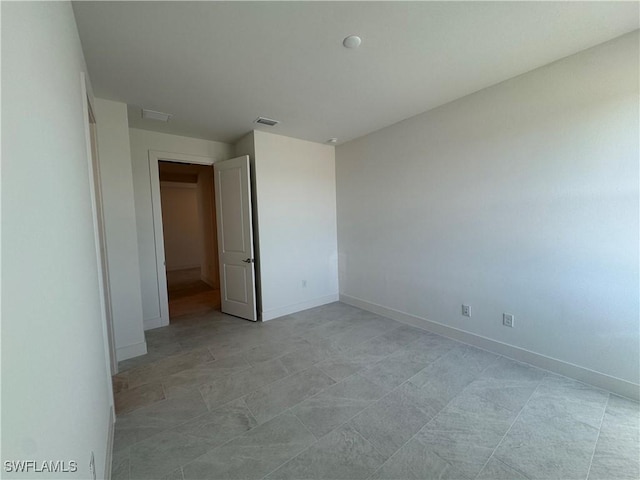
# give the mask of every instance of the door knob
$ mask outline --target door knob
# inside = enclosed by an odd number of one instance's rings
[[[245,263],[253,263],[254,261],[254,259],[248,258],[242,261]]]

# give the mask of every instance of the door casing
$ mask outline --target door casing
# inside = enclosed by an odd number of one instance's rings
[[[162,219],[161,196],[160,190],[159,167],[160,161],[211,166],[217,161],[213,157],[149,150],[149,164],[154,238],[158,294],[160,317],[144,321],[144,330],[162,327],[170,324],[167,282],[165,268],[165,252]]]

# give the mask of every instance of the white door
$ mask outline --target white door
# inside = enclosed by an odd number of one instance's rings
[[[251,195],[249,175],[249,156],[243,156],[214,164],[218,244],[221,292],[221,306],[222,312],[254,321],[257,320],[256,304],[251,201]]]

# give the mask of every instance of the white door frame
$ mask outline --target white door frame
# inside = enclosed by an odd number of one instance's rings
[[[118,365],[115,346],[109,282],[109,276],[106,247],[106,235],[104,229],[104,217],[100,177],[96,128],[98,128],[94,113],[93,97],[88,79],[84,72],[80,72],[80,77],[83,111],[89,175],[89,184],[95,244],[97,261],[98,281],[98,287],[100,291],[100,301],[103,336],[107,370],[112,375],[118,374]],[[109,378],[108,387],[110,394],[111,407],[113,408],[113,399],[112,384]],[[92,130],[92,123],[96,126]]]
[[[165,161],[212,166],[218,160],[211,157],[149,150],[149,164],[154,236],[158,293],[160,317],[151,321],[146,321],[144,326],[145,330],[169,325],[169,312],[167,282],[166,278],[165,255],[162,216],[159,170],[159,161]]]

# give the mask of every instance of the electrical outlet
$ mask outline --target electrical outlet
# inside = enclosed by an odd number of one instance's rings
[[[470,306],[468,305],[464,305],[463,303],[462,308],[462,315],[467,317],[471,317],[471,313]]]
[[[96,480],[96,473],[95,462],[94,453],[92,450],[91,454],[89,466],[89,469],[92,476],[93,480]]]
[[[514,325],[514,315],[506,313],[503,313],[503,325],[509,327],[513,327]]]

